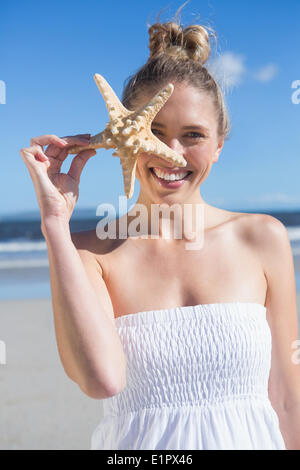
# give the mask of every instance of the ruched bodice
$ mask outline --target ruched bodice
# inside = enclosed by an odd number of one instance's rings
[[[266,307],[256,303],[234,302],[209,304],[141,312],[115,318],[115,325],[122,342],[127,361],[127,385],[122,392],[110,398],[102,400],[104,415],[91,438],[91,449],[119,450],[168,449],[188,450],[207,449],[285,449],[277,415],[268,398],[268,382],[271,363],[272,336],[266,317]]]

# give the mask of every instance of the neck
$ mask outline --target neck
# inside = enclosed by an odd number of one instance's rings
[[[209,206],[203,199],[199,191],[183,201],[177,202],[167,197],[164,202],[155,202],[148,198],[141,192],[136,203],[128,213],[128,223],[138,218],[140,226],[141,235],[144,235],[150,238],[160,238],[172,240],[174,239],[186,241],[191,239],[204,230],[207,223],[207,217]]]

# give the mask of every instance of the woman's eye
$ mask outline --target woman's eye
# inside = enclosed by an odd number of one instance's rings
[[[155,134],[160,134],[160,131],[156,129],[151,129],[152,133]]]
[[[190,132],[184,135],[186,136],[183,137],[193,138],[191,139],[205,138],[205,135],[202,134],[197,132]],[[157,129],[151,129],[151,130],[154,135],[158,135],[162,136],[163,135],[161,131]]]
[[[193,138],[197,138],[206,137],[203,134],[195,132],[191,132],[186,135],[189,137]]]

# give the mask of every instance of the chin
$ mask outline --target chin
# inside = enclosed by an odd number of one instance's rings
[[[184,202],[182,195],[179,195],[179,193],[167,194],[161,194],[155,193],[151,190],[151,196],[152,204],[160,204],[158,205],[165,204],[171,206],[174,204],[183,204]]]

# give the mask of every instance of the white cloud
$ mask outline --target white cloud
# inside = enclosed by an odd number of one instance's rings
[[[228,88],[236,86],[240,84],[246,72],[246,68],[244,64],[245,58],[243,55],[239,55],[229,51],[222,54],[217,58],[212,61],[208,66],[210,72],[218,81],[221,87]]]
[[[278,73],[278,68],[276,64],[269,64],[259,69],[253,76],[253,78],[261,82],[265,83],[271,81]]]
[[[217,80],[221,87],[225,90],[235,87],[241,84],[245,76],[250,75],[249,71],[245,65],[245,56],[243,55],[234,53],[229,50],[207,64],[207,67],[210,72]],[[271,82],[278,73],[279,69],[277,65],[273,63],[271,63],[262,67],[255,72],[251,74],[253,79],[263,83]]]

